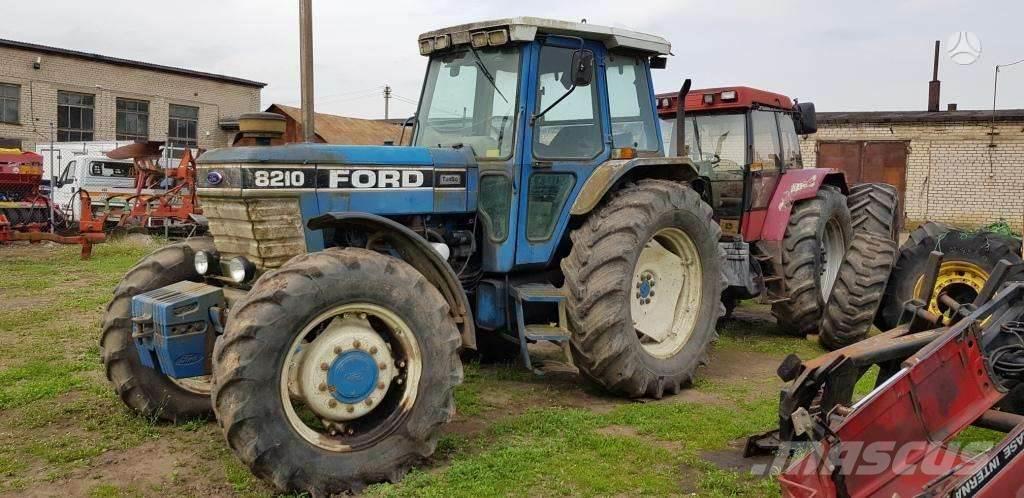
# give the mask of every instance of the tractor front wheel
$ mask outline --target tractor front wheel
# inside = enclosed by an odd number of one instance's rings
[[[208,238],[196,238],[188,241],[163,247],[148,255],[129,271],[115,289],[113,298],[107,306],[102,325],[100,352],[106,375],[120,398],[128,407],[141,414],[172,422],[180,422],[194,418],[208,416],[211,412],[209,377],[176,380],[142,364],[132,337],[131,302],[134,296],[178,282],[200,279],[194,268],[194,255],[197,250],[213,251],[213,241]]]
[[[214,352],[214,409],[230,447],[252,472],[285,492],[308,492],[315,497],[360,490],[370,483],[399,480],[415,461],[433,454],[441,427],[454,416],[453,388],[462,381],[462,366],[457,354],[461,338],[442,294],[411,266],[396,258],[360,248],[332,249],[296,257],[280,269],[262,276],[243,300],[236,305]]]
[[[567,307],[573,360],[583,373],[611,391],[630,397],[648,396],[658,398],[666,392],[675,393],[691,382],[696,368],[705,362],[709,345],[716,338],[715,325],[724,312],[720,298],[725,282],[721,272],[720,229],[713,220],[711,208],[687,185],[661,180],[645,180],[617,191],[572,234],[573,248],[562,264],[568,294]]]

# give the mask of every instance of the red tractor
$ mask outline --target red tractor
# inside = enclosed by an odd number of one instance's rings
[[[709,180],[701,193],[711,205],[723,232],[722,246],[726,252],[725,271],[728,285],[722,297],[728,312],[739,300],[756,298],[769,305],[782,328],[799,337],[817,331],[834,286],[845,272],[852,283],[857,273],[872,272],[871,279],[885,281],[889,270],[886,266],[842,272],[847,248],[871,251],[880,244],[870,236],[893,239],[896,232],[897,192],[893,187],[879,183],[849,187],[842,172],[834,169],[803,168],[799,137],[816,131],[815,111],[812,103],[796,103],[781,94],[740,86],[658,95],[656,103],[666,140],[671,143],[670,155],[676,155],[677,143],[685,143],[683,152],[701,168],[701,176]],[[847,314],[870,315],[866,323],[869,327],[878,302],[866,306],[847,302]],[[853,246],[855,232],[863,232],[865,240]],[[686,96],[683,110],[678,105],[680,96]],[[685,122],[683,134],[675,123]]]

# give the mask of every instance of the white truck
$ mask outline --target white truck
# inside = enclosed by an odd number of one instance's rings
[[[122,207],[126,198],[136,194],[136,178],[133,162],[129,160],[117,160],[107,157],[105,153],[118,147],[131,144],[131,141],[97,141],[93,142],[74,142],[37,145],[36,152],[44,157],[44,186],[48,184],[51,190],[53,202],[73,220],[79,220],[81,216],[78,190],[86,190],[90,195],[94,212],[105,211],[107,204],[111,207]],[[143,189],[142,194],[160,194],[164,189]]]

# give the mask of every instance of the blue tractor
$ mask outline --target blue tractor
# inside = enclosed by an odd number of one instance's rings
[[[527,345],[541,340],[564,344],[578,370],[612,392],[631,397],[659,397],[685,388],[704,359],[723,308],[719,299],[725,285],[719,225],[713,219],[708,182],[688,157],[665,156],[650,72],[663,67],[671,46],[663,38],[610,27],[532,18],[516,18],[456,26],[420,35],[419,51],[429,58],[411,146],[278,145],[281,124],[259,118],[242,123],[249,144],[209,151],[198,160],[199,194],[212,236],[160,248],[131,269],[117,288],[103,323],[101,345],[107,376],[124,402],[139,413],[174,421],[215,413],[231,448],[250,469],[282,490],[306,490],[316,495],[360,488],[373,482],[398,480],[414,462],[433,453],[440,429],[454,414],[453,390],[463,379],[460,353],[477,351],[484,360],[518,358],[533,368]]]

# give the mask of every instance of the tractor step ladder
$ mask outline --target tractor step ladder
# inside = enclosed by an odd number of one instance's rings
[[[566,325],[565,292],[549,284],[525,284],[512,288],[512,295],[515,301],[516,327],[521,356],[525,367],[538,375],[545,375],[542,370],[535,368],[528,350],[529,342],[548,341],[559,344],[562,348],[567,360],[571,364],[571,356],[568,349],[569,333]],[[531,303],[541,303],[556,304],[558,308],[558,324],[526,324],[524,307]]]
[[[790,300],[786,295],[784,276],[764,276],[766,268],[771,268],[771,256],[763,254],[753,256],[760,266],[763,275],[760,278],[765,290],[758,298],[759,304],[771,305]]]

